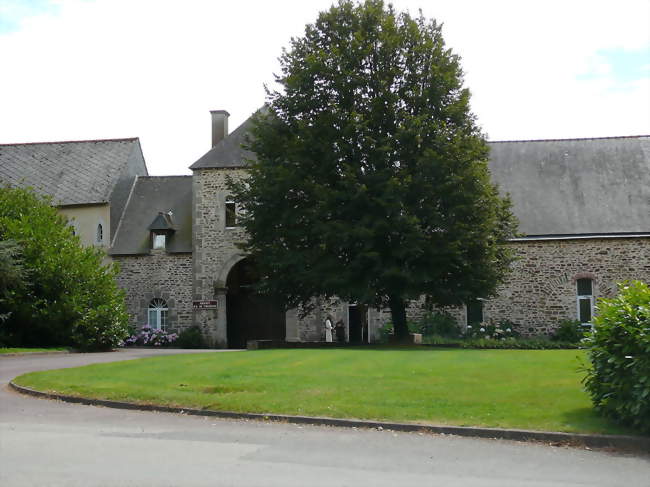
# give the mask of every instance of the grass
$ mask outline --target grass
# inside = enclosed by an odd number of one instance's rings
[[[449,350],[424,348],[420,349],[390,348],[269,350],[239,353],[217,353],[160,357],[25,374],[15,381],[19,384],[37,389],[75,395],[143,403],[246,412],[271,413],[385,420],[391,421],[592,433],[629,434],[634,433],[600,417],[592,410],[590,400],[581,387],[581,364],[586,361],[584,350]]]
[[[0,354],[26,353],[42,352],[65,351],[68,349],[64,347],[56,347],[54,348],[0,348]]]

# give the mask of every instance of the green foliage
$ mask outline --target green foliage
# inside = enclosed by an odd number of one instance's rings
[[[471,339],[492,339],[497,340],[514,338],[518,338],[520,334],[518,331],[518,325],[508,320],[501,320],[496,322],[490,319],[489,321],[474,325],[468,325],[464,336]]]
[[[2,312],[3,304],[11,295],[15,294],[18,290],[23,289],[27,286],[26,277],[26,273],[20,257],[20,247],[14,240],[0,240],[0,325],[10,317],[11,311]],[[8,337],[4,334],[4,329],[0,327],[0,345],[6,342]]]
[[[456,338],[461,336],[461,330],[455,318],[447,312],[427,312],[418,322],[418,329],[417,333],[421,333],[425,337],[434,335],[443,337]]]
[[[463,76],[458,56],[445,46],[439,23],[397,12],[379,0],[368,0],[360,4],[345,0],[320,15],[281,57],[281,74],[276,78],[282,89],[268,93],[267,108],[256,115],[249,147],[256,155],[246,182],[231,183],[231,189],[246,212],[242,222],[250,238],[242,248],[256,259],[264,277],[262,291],[282,295],[288,306],[309,309],[313,296],[334,296],[376,307],[390,306],[397,336],[408,334],[404,309],[409,300],[428,294],[433,305],[459,304],[477,296],[490,296],[504,277],[512,257],[504,243],[517,230],[508,199],[501,199],[487,169],[488,146],[469,108],[470,91],[463,87]]]
[[[578,320],[563,320],[559,326],[551,337],[551,340],[556,341],[560,341],[574,343],[578,343],[585,337],[588,330],[588,327],[583,326]]]
[[[578,344],[569,342],[554,341],[544,338],[531,338],[525,339],[512,337],[508,338],[469,338],[455,339],[436,335],[432,335],[423,339],[424,344],[452,348],[475,349],[510,349],[533,350],[572,349],[579,348]]]
[[[591,365],[583,382],[597,410],[623,423],[633,426],[646,433],[650,433],[650,286],[640,281],[633,281],[619,284],[619,294],[615,299],[599,299],[593,331],[586,341],[590,347],[589,354]]]
[[[127,318],[122,291],[115,284],[116,266],[103,264],[104,253],[98,249],[81,246],[78,237],[74,236],[65,218],[59,215],[50,200],[36,196],[31,190],[0,187],[0,241],[14,240],[19,247],[22,264],[29,278],[29,285],[11,287],[8,294],[0,303],[0,314],[10,314],[2,326],[2,334],[7,344],[17,346],[72,346],[85,350],[103,350],[115,346],[126,336]]]
[[[201,331],[200,327],[195,325],[191,327],[187,328],[180,332],[177,339],[174,344],[175,346],[179,348],[196,349],[207,348],[207,344],[205,339]]]

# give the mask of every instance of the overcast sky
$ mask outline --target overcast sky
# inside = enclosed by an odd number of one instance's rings
[[[279,71],[277,59],[292,36],[302,36],[305,24],[315,21],[318,12],[329,7],[333,0],[151,0],[0,0],[0,143],[139,137],[151,175],[190,173],[188,167],[210,148],[210,109],[229,110],[231,132],[264,102],[264,83],[272,84],[273,73]],[[462,59],[467,86],[472,90],[472,108],[490,140],[592,137],[650,134],[650,0],[564,1],[394,0],[395,8],[416,14],[418,9],[444,23],[443,33],[447,43]]]

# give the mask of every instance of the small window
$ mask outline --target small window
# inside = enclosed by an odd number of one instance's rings
[[[156,249],[165,249],[166,245],[166,235],[162,234],[154,234],[153,239],[153,248]]]
[[[577,307],[578,319],[581,323],[590,324],[593,316],[594,301],[593,292],[593,283],[592,279],[584,278],[576,280],[577,294]]]
[[[483,300],[478,300],[473,300],[467,303],[466,307],[467,309],[467,325],[472,326],[484,322],[483,313]]]
[[[225,206],[225,224],[226,228],[231,228],[237,226],[236,204],[235,202],[230,200],[231,201],[226,201]]]
[[[148,324],[150,328],[165,330],[167,326],[167,317],[168,311],[167,304],[164,299],[154,298],[150,303],[148,309]]]
[[[97,243],[102,243],[103,241],[103,227],[101,223],[97,225],[96,239]]]

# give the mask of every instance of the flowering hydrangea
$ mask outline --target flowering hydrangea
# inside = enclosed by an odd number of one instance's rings
[[[163,330],[159,329],[153,329],[148,325],[144,325],[139,333],[133,335],[124,340],[124,346],[149,346],[158,347],[167,346],[173,344],[179,336],[175,333],[167,333]]]
[[[467,338],[480,338],[504,340],[508,338],[514,338],[519,337],[519,333],[517,332],[514,324],[508,321],[498,322],[497,323],[490,321],[480,323],[474,326],[468,325],[465,331],[464,336]]]

